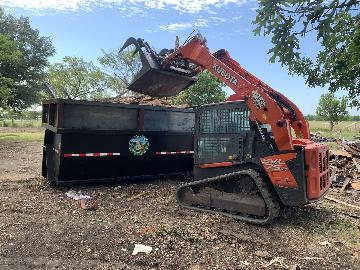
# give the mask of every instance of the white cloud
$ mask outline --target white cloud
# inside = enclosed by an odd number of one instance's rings
[[[223,22],[222,23],[227,21],[228,20],[222,17],[210,16],[209,18],[212,20],[219,22]]]
[[[159,26],[160,30],[168,31],[170,32],[174,32],[191,28],[196,28],[207,27],[208,25],[208,20],[204,19],[199,19],[194,22],[178,23],[173,23],[166,25]]]
[[[247,0],[127,0],[129,1],[123,0],[0,0],[1,5],[7,8],[21,8],[34,11],[54,10],[61,11],[76,11],[83,10],[90,11],[97,7],[109,7],[116,6],[125,9],[134,6],[142,6],[148,9],[174,9],[181,12],[196,13],[204,9],[217,8],[230,4],[243,5]]]
[[[88,9],[89,5],[89,1],[83,0],[69,0],[65,1],[51,0],[41,1],[43,0],[2,0],[1,3],[4,7],[17,8],[15,7],[22,8],[32,10],[39,10],[48,9],[61,10],[59,11],[65,10],[69,10]]]
[[[204,19],[198,19],[194,24],[194,26],[199,27],[207,27],[208,25],[208,20]]]
[[[247,0],[130,0],[127,2],[134,4],[143,4],[146,8],[161,9],[165,9],[169,8],[181,11],[183,12],[196,13],[202,10],[212,8],[210,7],[215,7],[219,8],[225,5],[232,4],[241,5],[247,2]]]
[[[161,30],[170,31],[177,31],[187,29],[192,27],[193,25],[190,23],[170,23],[172,24],[164,25],[163,25],[159,27]]]

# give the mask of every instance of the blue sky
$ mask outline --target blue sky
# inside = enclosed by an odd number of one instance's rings
[[[116,50],[131,36],[143,38],[156,49],[173,48],[176,35],[180,36],[180,41],[184,41],[193,30],[199,30],[207,39],[210,50],[215,51],[224,47],[245,68],[271,86],[284,94],[300,107],[304,114],[315,113],[317,103],[321,94],[326,92],[326,88],[311,88],[306,86],[303,78],[289,75],[286,67],[282,67],[278,63],[270,64],[267,52],[271,46],[270,37],[254,36],[252,32],[253,26],[251,22],[256,16],[257,0],[201,0],[197,1],[185,0],[93,0],[0,0],[0,4],[10,13],[29,17],[33,27],[39,29],[42,36],[50,36],[56,49],[56,55],[50,60],[54,62],[59,61],[65,56],[75,56],[96,62],[98,57],[102,54],[101,49],[110,50]],[[308,38],[303,41],[302,51],[308,55],[313,55],[318,47],[316,40]],[[360,111],[350,110],[351,115],[359,115]],[[345,94],[339,92],[338,97]],[[232,90],[226,89],[229,94]]]

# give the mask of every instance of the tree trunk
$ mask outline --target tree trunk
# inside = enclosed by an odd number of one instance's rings
[[[330,130],[333,131],[334,126],[334,122],[330,121]]]

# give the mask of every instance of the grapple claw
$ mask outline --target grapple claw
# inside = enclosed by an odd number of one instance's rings
[[[122,47],[119,51],[120,52],[121,52],[126,48],[131,45],[134,45],[138,51],[139,49],[140,51],[140,47],[141,48],[139,43],[138,40],[133,37],[129,37],[131,38],[128,38],[126,42],[124,43]]]
[[[137,39],[131,36],[124,44],[120,50],[120,52],[131,45],[135,46],[135,53],[138,52],[142,65],[141,69],[134,77],[132,81],[127,88],[132,91],[156,97],[174,96],[192,84],[197,81],[194,77],[183,75],[162,67],[161,64],[161,58],[155,51],[151,49],[149,45],[141,39]]]

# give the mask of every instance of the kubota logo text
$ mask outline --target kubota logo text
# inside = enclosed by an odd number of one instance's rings
[[[265,164],[266,170],[273,171],[286,171],[287,169],[287,167],[285,163],[280,159],[263,159],[262,162],[264,166]]]
[[[219,74],[231,83],[235,85],[237,85],[237,79],[223,68],[217,64],[215,63],[214,63],[212,68]]]

